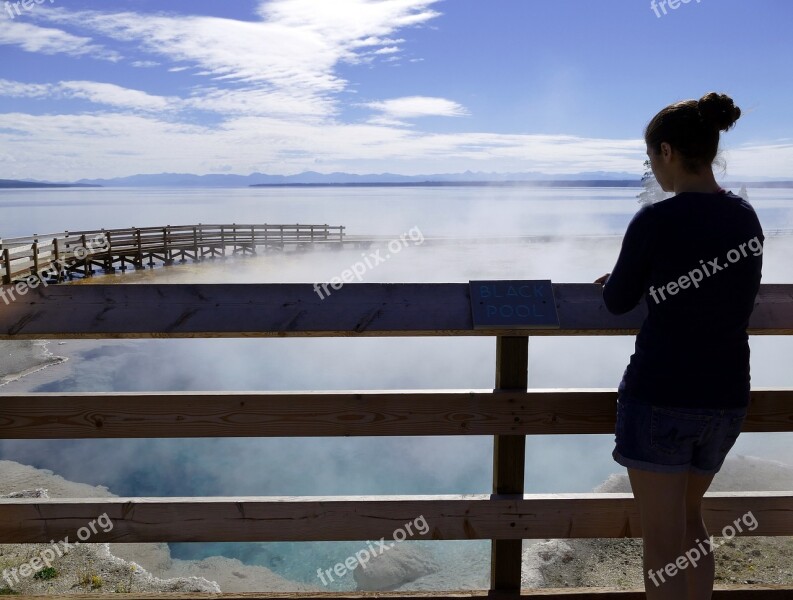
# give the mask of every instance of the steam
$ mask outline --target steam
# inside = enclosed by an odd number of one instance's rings
[[[305,191],[278,190],[279,198],[232,191],[232,200],[224,206],[199,202],[189,210],[199,221],[308,222],[347,225],[349,234],[394,235],[418,226],[425,236],[424,244],[408,246],[390,260],[366,272],[366,282],[465,282],[471,279],[551,279],[556,282],[591,282],[614,266],[625,225],[638,207],[635,190],[566,190],[484,189],[407,190],[386,188],[375,190],[319,190],[312,199]],[[107,487],[119,495],[326,495],[490,493],[493,439],[486,437],[363,438],[318,438],[0,441],[0,457],[50,469],[68,479]],[[9,384],[1,392],[34,391],[302,390],[490,388],[494,387],[495,339],[463,336],[459,338],[391,338],[71,341],[51,348],[56,354],[63,348],[76,354],[72,360],[46,371],[46,377]],[[362,249],[318,249],[304,253],[267,253],[255,258],[210,262],[121,276],[124,283],[322,282],[359,260]],[[616,387],[633,350],[634,337],[539,337],[530,339],[529,386],[539,388]],[[586,492],[622,468],[612,461],[613,435],[528,436],[526,488],[530,493]],[[769,336],[751,338],[752,386],[793,386],[793,374],[789,367],[793,338]],[[749,434],[743,434],[732,451],[793,464],[792,434]],[[763,283],[791,283],[788,257],[793,256],[793,236],[770,236],[765,242]],[[752,190],[753,201],[767,230],[793,225],[793,206],[774,191]],[[184,212],[183,198],[150,191],[164,202],[157,221],[176,223],[173,211]],[[435,235],[491,235],[487,243],[434,244]],[[130,220],[130,205],[117,201],[118,215],[102,224],[119,226]],[[530,234],[559,236],[520,242],[505,240],[507,236]],[[189,191],[187,197],[217,197],[217,191]],[[65,215],[66,205],[56,207],[54,219]],[[237,206],[242,214],[229,218],[229,206]]]

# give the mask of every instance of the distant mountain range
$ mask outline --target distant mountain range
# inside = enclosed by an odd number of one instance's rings
[[[203,175],[166,173],[158,174],[144,174],[112,179],[82,179],[76,183],[116,187],[236,187],[259,186],[386,186],[408,185],[412,186],[445,185],[519,185],[605,187],[640,187],[641,175],[636,173],[595,171],[563,175],[534,172],[522,172],[504,173],[466,171],[462,173],[417,175],[413,176],[386,173],[361,175],[339,172],[325,174],[311,171],[291,175],[272,175],[257,173],[247,175],[215,174]],[[793,187],[793,181],[781,182],[765,178],[755,178],[752,187]],[[738,183],[728,185],[737,187],[744,183],[738,179]],[[753,179],[746,179],[747,184]]]
[[[476,172],[469,171],[453,174],[434,174],[410,176],[387,173],[362,175],[339,172],[326,174],[310,171],[292,175],[273,175],[254,173],[249,175],[219,174],[200,175],[167,173],[157,174],[143,174],[107,179],[84,179],[68,184],[62,184],[43,181],[22,181],[0,180],[0,188],[87,187],[171,187],[216,188],[298,186],[447,186],[451,185],[478,186],[494,185],[499,186],[521,185],[551,187],[640,187],[641,175],[624,172],[585,172],[563,175],[552,175],[533,172],[511,173]],[[737,187],[746,182],[750,187],[766,187],[793,188],[793,181],[775,181],[768,178],[748,178],[742,181],[737,179],[722,186]]]
[[[0,189],[7,189],[12,188],[16,189],[39,188],[63,188],[86,187],[100,187],[96,185],[82,184],[74,184],[52,183],[33,181],[24,181],[0,179]]]
[[[326,174],[310,171],[292,175],[272,175],[257,173],[245,176],[241,175],[214,174],[204,175],[163,173],[108,179],[82,179],[77,183],[116,187],[220,187],[338,185],[427,185],[473,183],[513,183],[567,181],[573,180],[639,182],[640,176],[629,173],[609,173],[603,172],[581,173],[570,175],[550,175],[539,173],[498,173],[468,172],[455,174],[434,174],[410,176],[387,173],[362,175],[339,172]]]

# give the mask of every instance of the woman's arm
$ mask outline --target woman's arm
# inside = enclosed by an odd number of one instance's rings
[[[615,266],[610,274],[601,278],[598,282],[604,279],[603,296],[606,307],[612,314],[622,314],[630,311],[640,302],[649,282],[651,267],[651,253],[654,235],[652,227],[652,206],[645,206],[636,213],[629,224],[624,237],[620,253]]]

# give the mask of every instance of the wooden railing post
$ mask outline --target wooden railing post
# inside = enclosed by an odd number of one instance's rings
[[[71,275],[69,271],[69,255],[71,244],[69,239],[70,235],[68,229],[64,233],[64,247],[63,251],[64,255],[64,267],[63,271],[64,277],[68,277],[71,281]]]
[[[88,243],[85,238],[85,234],[80,235],[80,254],[82,254],[84,250]],[[88,256],[86,255],[83,259],[83,276],[88,278]],[[79,261],[79,256],[77,256],[76,249],[72,247],[72,259],[78,259]],[[105,263],[105,273],[109,272],[108,271],[108,265],[106,260]],[[109,240],[108,243],[109,246]]]
[[[34,242],[32,246],[33,271],[31,275],[38,275],[39,271],[39,250],[38,237],[34,237]],[[39,234],[33,234],[36,236]]]
[[[514,494],[522,496],[524,492],[525,442],[525,435],[495,435],[494,440],[493,463],[493,494]],[[497,336],[495,388],[499,390],[517,390],[526,391],[528,384],[528,336]],[[491,590],[520,592],[521,579],[522,539],[494,539],[491,543]]]
[[[61,283],[63,281],[63,277],[62,270],[60,262],[59,241],[56,235],[53,240],[53,250],[54,258],[52,264],[56,270],[56,279],[57,283]]]
[[[199,247],[198,232],[201,228],[201,224],[199,224],[198,227],[199,228],[193,227],[194,255],[196,263],[200,260],[199,255]]]
[[[8,247],[3,250],[3,260],[5,272],[3,278],[3,284],[10,285],[11,283],[11,266],[10,253]]]
[[[141,232],[139,228],[133,228],[136,238],[137,255],[136,256],[137,264],[135,265],[136,269],[140,268],[140,270],[144,268],[143,262],[142,243],[141,236]]]
[[[173,252],[169,246],[170,238],[170,225],[166,225],[163,229],[163,253],[164,265],[167,266],[173,264]]]

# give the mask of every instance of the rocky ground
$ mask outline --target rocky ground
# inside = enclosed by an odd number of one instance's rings
[[[0,595],[19,593],[28,595],[103,592],[115,593],[170,592],[300,591],[320,590],[286,580],[264,567],[245,565],[238,560],[221,557],[211,557],[201,561],[184,561],[171,558],[167,544],[142,543],[138,544],[84,543],[50,562],[53,571],[41,571],[42,575],[14,576],[11,571],[39,556],[51,544],[0,544]],[[71,482],[49,471],[0,459],[0,497],[115,497],[107,488]]]
[[[544,580],[542,587],[575,587],[586,586],[632,588],[642,588],[642,544],[640,539],[552,540],[537,548],[536,555],[540,557],[538,568]],[[729,540],[714,536],[714,542],[720,545],[715,551],[716,569],[715,584],[776,584],[793,585],[793,537],[771,537],[737,536]],[[780,463],[737,455],[728,459],[714,480],[709,492],[730,491],[778,491],[793,490],[793,467]],[[613,475],[594,491],[605,493],[631,493],[627,475]]]

